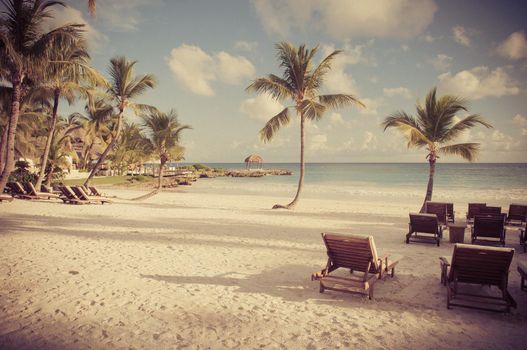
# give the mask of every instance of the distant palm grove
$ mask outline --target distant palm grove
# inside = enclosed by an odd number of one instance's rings
[[[191,127],[179,123],[176,111],[161,112],[154,106],[139,103],[137,99],[146,91],[155,87],[156,79],[151,74],[139,75],[134,74],[135,62],[124,57],[115,57],[110,60],[107,77],[90,66],[90,58],[82,24],[68,24],[49,31],[42,30],[44,22],[53,17],[53,8],[67,5],[60,1],[24,0],[3,0],[0,27],[0,189],[4,189],[13,174],[17,159],[32,160],[38,170],[25,180],[34,182],[39,189],[44,183],[48,185],[61,180],[63,172],[74,164],[79,169],[90,173],[85,182],[86,187],[102,167],[120,172],[151,160],[160,161],[159,189],[162,183],[162,170],[167,161],[183,159],[184,148],[180,143],[180,132]],[[60,114],[64,102],[85,106],[84,110],[68,115]],[[127,113],[133,113],[144,121],[137,126],[126,120]],[[19,162],[19,167],[28,168],[28,162]],[[89,1],[92,7],[96,2]]]
[[[66,6],[64,2],[44,0],[0,0],[2,7],[0,26],[0,193],[20,170],[29,168],[29,159],[33,162],[35,170],[23,180],[33,182],[37,188],[62,181],[65,172],[73,166],[86,173],[85,187],[89,185],[96,173],[109,170],[121,173],[150,161],[159,162],[159,179],[156,191],[162,188],[164,169],[168,162],[184,159],[185,148],[181,144],[181,132],[192,128],[180,122],[174,109],[163,113],[154,106],[140,103],[139,99],[147,91],[156,87],[156,78],[150,74],[136,74],[134,69],[136,62],[123,56],[110,58],[106,75],[92,67],[82,24],[68,24],[46,31],[44,23],[53,17],[53,8]],[[313,64],[319,48],[296,47],[287,42],[279,42],[276,47],[281,76],[272,74],[252,80],[245,90],[268,95],[280,102],[288,101],[292,103],[270,119],[260,131],[260,137],[263,142],[270,142],[281,128],[290,123],[292,117],[298,117],[300,129],[300,158],[299,179],[296,194],[289,204],[276,204],[274,208],[292,209],[298,203],[304,182],[305,165],[305,128],[321,119],[328,110],[353,106],[364,107],[363,103],[355,96],[343,93],[322,94],[324,79],[341,50],[335,50],[321,60],[318,65]],[[429,165],[429,179],[424,202],[432,200],[435,165],[440,154],[458,155],[469,161],[474,161],[480,145],[469,142],[453,143],[476,125],[492,127],[477,114],[465,116],[459,114],[468,113],[467,102],[461,98],[448,95],[436,99],[435,87],[428,94],[424,105],[416,104],[417,116],[413,117],[401,111],[386,117],[382,125],[386,129],[393,128],[401,131],[408,141],[408,147],[426,148]],[[65,102],[81,106],[77,112],[67,115],[61,113]],[[132,124],[127,118],[132,114],[143,120],[138,124]],[[94,16],[96,1],[89,0],[87,6]]]

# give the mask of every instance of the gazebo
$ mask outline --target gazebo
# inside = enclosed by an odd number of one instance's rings
[[[249,156],[243,161],[246,163],[246,169],[251,169],[253,164],[256,164],[258,169],[261,169],[263,164],[263,160],[261,156],[254,154],[253,154]]]

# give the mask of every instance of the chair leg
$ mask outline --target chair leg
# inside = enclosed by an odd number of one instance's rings
[[[320,282],[320,286],[319,291],[320,293],[324,293],[325,288],[324,287],[321,281]]]
[[[369,300],[371,300],[373,299],[373,295],[374,287],[375,286],[371,285],[369,291],[369,296],[368,294]]]

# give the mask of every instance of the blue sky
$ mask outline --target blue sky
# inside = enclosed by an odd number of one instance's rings
[[[240,162],[250,153],[258,153],[268,162],[297,162],[299,155],[299,136],[297,121],[281,130],[269,144],[263,144],[258,138],[258,132],[269,118],[283,108],[282,104],[265,97],[246,93],[245,88],[253,78],[271,73],[280,74],[274,44],[284,39],[296,45],[320,46],[319,60],[333,49],[344,49],[324,83],[327,92],[353,93],[367,105],[367,109],[349,108],[327,112],[322,121],[308,125],[306,135],[306,160],[312,162],[424,162],[425,150],[408,150],[402,136],[395,131],[383,132],[380,124],[384,117],[400,109],[414,115],[416,100],[422,100],[431,87],[437,86],[440,94],[452,93],[469,99],[471,113],[481,114],[493,125],[493,129],[477,127],[459,140],[481,142],[482,149],[478,162],[527,162],[527,44],[525,22],[527,6],[524,0],[510,1],[359,0],[353,1],[331,0],[216,0],[98,0],[97,16],[91,19],[87,12],[87,0],[68,1],[70,8],[57,11],[55,22],[82,22],[87,24],[87,37],[90,44],[94,66],[105,72],[110,58],[119,54],[138,61],[137,73],[153,73],[158,79],[158,87],[140,98],[140,102],[152,104],[162,110],[176,109],[182,122],[193,126],[183,137],[188,162]],[[461,161],[454,157],[443,157],[441,161]]]

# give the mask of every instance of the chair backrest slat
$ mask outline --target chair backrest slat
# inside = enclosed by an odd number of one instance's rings
[[[509,209],[507,220],[515,220],[526,221],[527,215],[527,205],[521,204],[510,204]]]
[[[326,246],[328,256],[331,260],[332,264],[337,267],[348,268],[355,271],[368,272],[367,270],[370,263],[374,266],[374,270],[379,268],[377,253],[374,247],[373,237],[353,235],[345,235],[329,233],[321,233]]]
[[[436,234],[438,231],[439,222],[436,214],[428,214],[409,213],[411,229],[414,232],[429,233]]]
[[[503,233],[505,218],[505,214],[495,215],[485,215],[479,214],[474,217],[473,235],[483,237],[492,237],[501,238]]]
[[[486,203],[468,203],[467,219],[473,219],[475,215],[480,213],[481,209],[486,207]]]
[[[438,221],[442,224],[446,224],[447,220],[447,214],[448,212],[447,207],[447,203],[433,202],[429,201],[425,203],[425,212],[431,214],[436,214]]]
[[[501,214],[501,207],[493,206],[486,206],[482,208],[481,208],[479,213],[482,214]]]

